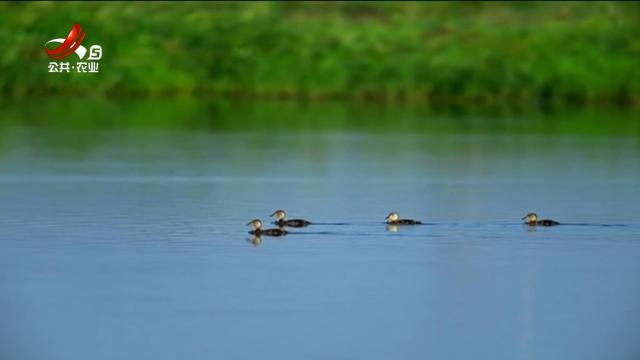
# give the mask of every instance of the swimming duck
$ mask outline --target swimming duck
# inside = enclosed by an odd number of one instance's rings
[[[286,230],[278,228],[279,229],[262,229],[262,221],[258,219],[254,219],[245,225],[252,225],[252,230],[248,233],[258,236],[283,236],[288,233]]]
[[[303,219],[295,219],[285,220],[286,214],[284,210],[277,210],[270,215],[271,218],[275,215],[277,220],[273,223],[281,227],[285,226],[292,227],[306,227],[312,223],[308,221]]]
[[[423,223],[421,222],[416,220],[408,219],[399,219],[399,215],[395,212],[392,212],[387,215],[388,216],[384,219],[387,220],[387,224],[394,225],[418,225]]]
[[[532,212],[523,217],[522,220],[526,220],[525,224],[527,224],[531,226],[541,225],[542,226],[550,226],[559,225],[560,223],[556,221],[547,219],[538,220],[538,218],[537,214]]]

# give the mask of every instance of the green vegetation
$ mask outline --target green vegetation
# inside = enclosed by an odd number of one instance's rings
[[[236,100],[225,98],[211,101],[189,98],[167,99],[121,99],[117,100],[94,98],[79,100],[73,98],[47,97],[0,101],[0,131],[25,126],[32,128],[91,130],[133,129],[137,130],[172,129],[178,134],[184,131],[220,133],[255,133],[265,135],[265,141],[272,142],[272,136],[295,133],[316,136],[326,133],[368,133],[384,135],[399,134],[479,134],[556,135],[640,138],[639,112],[634,108],[613,107],[555,108],[551,111],[527,108],[497,108],[465,105],[460,107],[438,108],[428,105],[405,106],[401,105],[335,101],[302,102],[270,100]],[[95,140],[78,134],[88,142]]]
[[[144,3],[34,2],[30,3],[0,3],[0,41],[3,45],[0,61],[0,92],[13,96],[58,93],[74,96],[145,97],[218,97],[222,96],[272,98],[319,99],[356,99],[392,102],[428,102],[497,104],[532,103],[566,104],[603,103],[640,104],[640,5],[636,3],[504,3],[482,2],[458,3],[266,3]],[[84,44],[101,44],[105,50],[99,74],[49,74],[43,44],[53,37],[65,37],[75,20],[88,32]]]

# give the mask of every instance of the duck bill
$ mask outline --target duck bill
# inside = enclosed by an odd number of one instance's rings
[[[273,212],[273,213],[268,216],[270,217],[274,217],[272,216],[276,215],[277,211]]]
[[[250,222],[246,223],[246,226],[250,225],[253,221],[248,221]]]
[[[527,216],[525,216],[521,218],[521,220],[525,220],[529,217]]]

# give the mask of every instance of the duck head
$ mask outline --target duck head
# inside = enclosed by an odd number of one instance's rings
[[[269,216],[272,217],[275,215],[277,220],[281,220],[285,219],[286,215],[285,211],[283,210],[279,210],[275,211]]]
[[[536,213],[530,212],[532,213],[529,213],[521,219],[524,220],[526,220],[527,223],[535,223],[538,219],[538,217]]]
[[[386,220],[390,221],[388,222],[393,222],[398,221],[399,217],[398,213],[394,212],[390,212],[385,219]]]
[[[258,219],[254,219],[247,223],[246,225],[251,225],[253,230],[260,230],[262,226],[262,221]]]

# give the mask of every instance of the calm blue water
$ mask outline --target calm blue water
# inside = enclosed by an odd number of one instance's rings
[[[473,359],[640,359],[640,222],[639,218],[640,140],[631,134],[624,136],[518,133],[392,133],[341,131],[259,131],[233,132],[177,129],[67,128],[10,124],[1,129],[0,144],[0,358],[5,359]],[[281,207],[291,216],[324,223],[344,222],[348,224],[310,226],[283,238],[265,238],[252,244],[245,222],[257,217],[264,219]],[[533,229],[520,225],[520,218],[531,210],[570,225]],[[426,221],[427,225],[388,231],[382,220],[393,209],[403,216]]]

